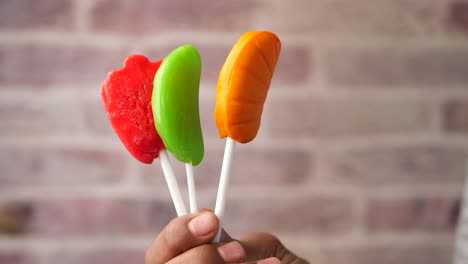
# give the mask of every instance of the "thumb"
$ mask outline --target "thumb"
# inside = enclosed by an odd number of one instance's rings
[[[302,259],[294,254],[285,247],[278,238],[268,233],[254,232],[255,233],[250,233],[240,239],[240,241],[245,250],[248,261],[252,261],[274,257],[278,258],[284,264],[290,263],[301,264],[305,264],[310,263],[303,259]]]

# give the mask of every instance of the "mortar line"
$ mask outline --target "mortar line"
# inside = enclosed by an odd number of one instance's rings
[[[368,35],[356,37],[356,34],[349,35],[338,32],[330,34],[322,34],[318,33],[310,34],[293,34],[285,32],[277,31],[278,35],[292,45],[300,45],[304,44],[321,45],[331,48],[341,47],[354,48],[369,48],[388,47],[398,49],[411,49],[450,48],[466,50],[468,41],[464,36],[424,36],[404,37]],[[83,35],[86,35],[87,43],[92,43],[96,45],[112,46],[116,45],[118,46],[125,45],[132,42],[138,35],[126,32],[91,32],[83,31],[78,34],[65,31],[36,29],[38,30],[26,30],[21,32],[5,30],[0,30],[0,43],[23,43],[27,42],[44,43],[76,44],[78,40],[82,40]],[[172,42],[178,42],[209,43],[215,45],[231,45],[241,36],[242,32],[229,32],[181,31],[160,32],[157,34],[148,34],[141,38],[141,45],[166,45]]]

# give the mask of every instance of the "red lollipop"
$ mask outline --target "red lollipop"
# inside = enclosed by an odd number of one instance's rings
[[[129,152],[138,160],[143,163],[150,164],[158,157],[161,150],[164,149],[164,145],[155,128],[151,104],[151,100],[154,76],[162,61],[150,62],[144,55],[131,55],[124,62],[122,68],[108,73],[107,77],[103,83],[101,92],[102,100],[108,118],[113,128],[120,139]]]
[[[144,55],[131,55],[125,61],[121,69],[110,72],[102,85],[101,95],[103,104],[109,120],[112,126],[120,139],[129,152],[138,160],[143,163],[150,164],[157,158],[160,157],[162,167],[178,216],[186,214],[186,209],[164,145],[155,127],[151,102],[154,77],[162,61],[150,62]]]

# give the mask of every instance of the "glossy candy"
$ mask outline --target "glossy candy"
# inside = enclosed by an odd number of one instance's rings
[[[131,55],[125,61],[121,69],[110,72],[102,85],[101,95],[103,104],[109,120],[116,133],[129,152],[138,160],[144,163],[150,164],[159,156],[159,152],[164,148],[163,142],[155,130],[153,116],[151,108],[151,98],[153,87],[153,82],[154,76],[162,61],[151,62],[145,57],[141,55]]]
[[[277,61],[279,57],[281,46],[280,40],[275,34],[265,31],[258,32],[248,32],[243,35],[234,46],[228,56],[225,63],[222,68],[218,79],[215,112],[215,119],[220,138],[229,137],[241,143],[247,143],[253,140],[256,136],[260,125],[263,108]]]
[[[204,152],[204,147],[199,115],[199,87],[201,71],[201,60],[198,51],[193,47],[189,45],[185,45],[176,49],[167,56],[163,61],[154,79],[154,87],[152,99],[152,105],[156,128],[166,147],[177,159],[183,162],[197,165],[202,161]]]

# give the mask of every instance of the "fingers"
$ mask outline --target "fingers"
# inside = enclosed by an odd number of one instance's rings
[[[168,262],[168,264],[183,264],[187,263],[196,264],[207,264],[230,263],[238,263],[244,261],[246,256],[245,251],[239,242],[235,241],[230,241],[232,242],[221,244],[207,244],[196,247],[189,250]]]
[[[231,242],[223,244],[217,247],[217,250],[222,259],[227,263],[231,263],[235,262],[237,263],[245,260],[246,256],[246,254],[245,250],[242,246],[238,241],[231,241]]]
[[[250,233],[240,239],[240,240],[246,251],[247,259],[251,261],[254,260],[262,259],[270,257],[281,257],[284,248],[279,239],[268,233],[254,232],[255,233]]]
[[[266,259],[259,262],[252,262],[255,263],[268,264],[279,263],[274,261],[279,260],[284,263],[298,263],[296,264],[308,263],[307,261],[302,259],[298,257],[287,249],[281,242],[278,238],[268,233],[253,232],[243,237],[240,241],[244,248],[246,252],[246,259],[250,261],[261,259]]]
[[[218,218],[210,211],[202,211],[195,214],[182,216],[174,219],[166,226],[151,244],[146,253],[146,264],[163,264],[186,251],[197,246],[207,243],[213,239],[218,229]]]
[[[274,257],[270,258],[257,261],[254,261],[242,263],[243,264],[281,264],[281,261],[278,259]]]

